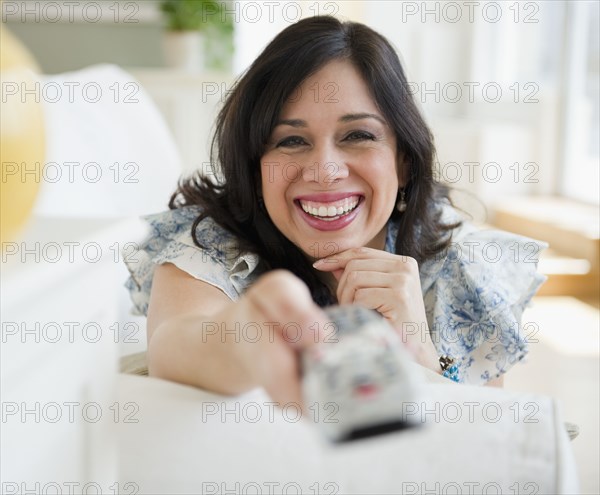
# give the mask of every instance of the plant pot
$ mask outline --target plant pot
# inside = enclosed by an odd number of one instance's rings
[[[204,37],[199,31],[168,31],[164,33],[163,45],[165,62],[168,67],[174,68],[191,72],[198,72],[204,69]]]

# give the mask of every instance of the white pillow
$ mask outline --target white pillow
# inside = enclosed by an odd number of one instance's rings
[[[158,212],[166,209],[168,200],[175,187],[181,171],[181,161],[172,137],[154,103],[133,76],[114,65],[97,65],[75,72],[41,76],[39,91],[44,107],[47,146],[44,171],[41,180],[42,186],[35,207],[35,213],[42,216],[111,217],[131,216]]]

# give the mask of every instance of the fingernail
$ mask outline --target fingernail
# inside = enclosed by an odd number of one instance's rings
[[[312,267],[317,267],[317,265],[321,266],[324,262],[324,258],[320,259],[313,263]]]

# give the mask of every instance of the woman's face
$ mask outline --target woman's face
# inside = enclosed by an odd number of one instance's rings
[[[283,107],[279,121],[273,131],[261,161],[262,190],[266,209],[277,228],[292,242],[311,258],[319,258],[355,247],[367,246],[379,249],[384,248],[387,221],[394,209],[399,183],[395,133],[387,124],[370,95],[367,86],[353,65],[347,61],[335,61],[328,64],[305,81],[292,95]]]

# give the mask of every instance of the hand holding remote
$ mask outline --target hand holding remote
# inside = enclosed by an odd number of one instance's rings
[[[406,404],[415,402],[421,378],[415,367],[411,365],[412,357],[405,349],[393,327],[375,311],[354,305],[329,307],[325,311],[335,326],[335,332],[327,339],[305,350],[303,356],[303,387],[305,404],[310,408],[322,409],[326,412],[319,415],[318,424],[325,436],[332,441],[347,441],[398,430],[415,425],[406,413]]]

